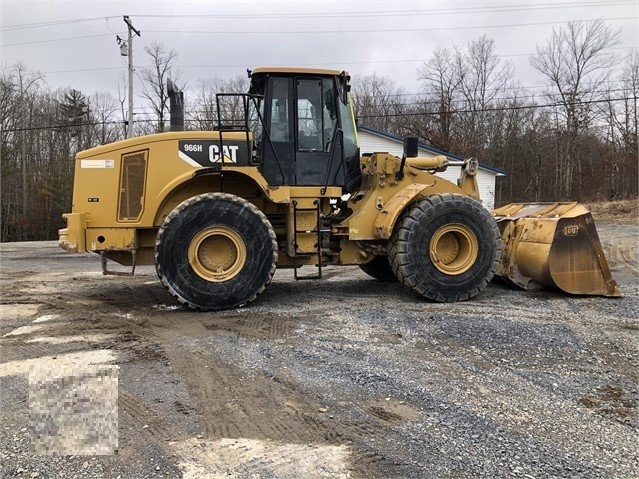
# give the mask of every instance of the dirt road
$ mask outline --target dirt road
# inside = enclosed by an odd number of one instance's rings
[[[290,270],[278,271],[264,294],[248,308],[223,313],[192,313],[177,307],[161,285],[152,268],[140,268],[135,277],[102,277],[97,256],[66,254],[53,243],[0,244],[1,275],[0,368],[0,464],[2,477],[182,477],[425,477],[620,478],[639,477],[638,423],[639,225],[597,224],[614,275],[626,296],[622,299],[574,298],[547,291],[527,293],[494,282],[474,301],[450,305],[425,302],[397,285],[375,282],[357,268],[328,268],[325,280],[294,282]],[[71,360],[83,363],[119,365],[118,411],[119,421],[118,453],[104,456],[46,456],[29,454],[28,369],[32,364],[56,366]]]

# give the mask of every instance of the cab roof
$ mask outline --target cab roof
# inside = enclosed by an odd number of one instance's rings
[[[342,74],[342,71],[338,70],[313,68],[291,67],[279,67],[258,67],[252,70],[252,74],[275,74],[279,73],[292,74],[306,74],[328,76],[338,76]],[[345,75],[349,75],[347,71]]]

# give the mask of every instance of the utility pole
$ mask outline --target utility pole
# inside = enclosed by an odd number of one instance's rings
[[[133,135],[133,47],[132,49],[133,33],[140,37],[140,31],[134,28],[128,14],[123,17],[128,29],[128,50],[127,54],[128,58],[128,119],[127,138],[131,138]]]

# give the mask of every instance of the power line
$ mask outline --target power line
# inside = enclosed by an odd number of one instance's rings
[[[62,70],[54,71],[40,72],[43,74],[55,74],[68,73],[89,72],[96,71],[115,70],[119,70],[128,67],[125,65],[114,67],[106,67],[90,68],[82,69]]]
[[[35,127],[31,127],[8,129],[4,129],[0,130],[0,131],[5,132],[35,131],[38,130],[76,128],[91,126],[116,125],[121,125],[127,122],[124,120],[113,120],[111,121],[101,121],[89,123],[82,123],[63,125],[48,125]],[[138,120],[134,120],[133,123],[140,123],[157,122],[157,119],[142,119]]]
[[[336,65],[345,66],[357,64],[397,63],[425,62],[429,59],[402,59],[400,60],[365,60],[343,61],[320,62],[304,63],[296,63],[295,66],[317,66]],[[246,67],[246,63],[242,64],[210,65],[176,65],[175,68],[242,68]],[[502,58],[537,55],[537,51],[530,53],[524,53],[504,54],[494,55],[497,57]],[[625,50],[634,48],[634,46],[619,46],[615,47],[608,47],[607,50]]]
[[[257,31],[253,30],[241,31],[183,30],[146,30],[150,33],[191,34],[228,35],[232,34],[253,35],[308,34],[339,34],[370,33],[370,29],[363,30],[314,30],[282,31]],[[560,21],[535,22],[529,23],[503,24],[472,26],[462,26],[418,28],[384,29],[375,29],[377,33],[416,32],[441,31],[450,31],[482,29],[550,25],[555,24],[565,23],[569,20],[560,20]],[[17,46],[48,43],[100,37],[111,35],[109,34],[95,34],[89,35],[23,42],[19,42],[0,45],[2,48]],[[639,18],[636,16],[628,17],[614,17],[600,18],[601,20],[612,21],[635,19]],[[590,22],[598,19],[583,19],[581,20],[570,20],[574,22]]]
[[[112,19],[113,18],[118,18],[118,16],[107,16],[103,17],[92,17],[76,19],[72,19],[52,21],[11,25],[3,27],[0,27],[0,31],[10,31],[14,30],[34,28],[52,26],[72,24]]]
[[[525,105],[509,107],[501,107],[465,110],[450,110],[446,114],[473,113],[521,110],[539,108],[545,108],[563,106],[574,106],[617,101],[637,100],[635,97],[619,97],[607,99],[568,103],[554,103],[539,105]],[[51,125],[32,127],[9,129],[4,129],[0,131],[5,132],[33,131],[51,129],[76,128],[88,126],[117,125],[121,125],[125,122],[121,120],[117,121],[106,121],[65,125]],[[413,116],[428,116],[439,115],[439,112],[413,112],[403,113],[399,113],[379,115],[359,115],[358,118],[402,117]],[[157,122],[157,119],[142,119],[138,120],[134,120],[133,123],[140,123]]]
[[[548,85],[513,85],[496,88],[490,88],[486,90],[486,93],[499,90],[536,90],[550,87]],[[41,72],[44,74],[67,73],[71,73],[92,71],[115,70],[119,70],[127,68],[126,64],[116,67],[110,67],[86,69],[69,70],[46,72]],[[390,93],[385,96],[392,97],[400,97],[423,96],[427,92],[417,92],[409,93],[403,92],[401,93]],[[214,66],[177,66],[174,68],[208,68]],[[608,80],[605,84],[610,85],[617,83],[622,83],[622,80]],[[589,82],[582,82],[583,85],[588,85],[601,83],[598,81],[593,81]],[[521,96],[519,97],[506,97],[515,99],[532,98],[532,96]],[[143,80],[137,72],[137,69],[146,67],[135,67],[135,72],[141,82]],[[246,65],[228,65],[219,67],[243,67]],[[317,63],[307,65],[327,65],[328,63]],[[545,91],[539,91],[538,94],[545,94]],[[610,91],[622,91],[624,90],[616,89]],[[386,61],[380,61],[377,63],[383,63]],[[350,62],[345,62],[341,64],[347,64]],[[356,82],[353,84],[356,86]],[[339,64],[340,62],[334,63]]]
[[[634,6],[634,1],[596,1],[594,2],[572,2],[510,5],[494,6],[412,10],[386,10],[365,12],[361,11],[327,12],[283,13],[223,14],[202,15],[188,14],[167,15],[163,14],[144,14],[135,16],[142,18],[181,18],[188,19],[211,18],[222,18],[227,19],[236,18],[240,19],[253,18],[293,18],[344,17],[407,16],[462,14],[491,13],[545,9],[582,8],[621,5]]]
[[[582,2],[575,1],[569,2],[539,3],[535,4],[517,4],[494,6],[409,10],[383,10],[363,12],[359,11],[331,12],[281,13],[220,14],[207,14],[203,15],[191,14],[150,14],[134,15],[139,18],[180,18],[189,19],[212,18],[223,18],[227,19],[234,18],[242,19],[249,18],[294,18],[323,17],[343,17],[356,16],[360,17],[389,16],[407,16],[492,13],[528,10],[574,8],[586,8],[619,5],[634,5],[634,1],[602,1]],[[0,27],[0,31],[8,31],[91,22],[119,18],[119,16],[105,16],[103,17],[91,17],[9,25]]]
[[[108,33],[104,34],[97,34],[80,36],[60,38],[55,39],[41,40],[36,41],[22,42],[7,44],[0,45],[0,47],[7,47],[25,45],[37,44],[55,42],[73,40],[100,37],[108,36],[112,36],[112,33]]]
[[[607,88],[602,91],[591,91],[586,93],[597,95],[616,92],[627,92],[628,88],[620,88],[618,87],[627,83],[623,80],[609,80],[604,83],[597,81],[580,82],[580,86],[595,85],[602,85]],[[490,98],[489,101],[516,100],[531,99],[536,98],[540,95],[553,94],[560,94],[554,91],[527,91],[526,94],[503,97]],[[549,88],[554,89],[555,85],[530,85],[526,86],[515,85],[491,88],[488,88],[483,92],[488,95],[493,92],[500,92],[503,90],[522,90],[544,88]],[[386,98],[407,97],[414,96],[425,97],[429,92],[418,92],[416,93],[393,93],[382,95],[371,95],[367,98],[378,98],[382,97]],[[403,105],[439,104],[441,100],[418,99],[409,103],[403,103]],[[353,92],[356,100],[361,97],[366,98],[366,95],[358,95],[357,88],[354,84]],[[463,98],[451,98],[451,102],[464,101]],[[457,91],[460,96],[463,96],[463,92]],[[617,88],[610,88],[617,84]],[[141,106],[138,110],[145,108]]]
[[[442,104],[439,100],[431,99],[412,102],[394,103],[388,106],[395,107],[410,107],[415,106],[438,105]],[[532,95],[530,96],[519,96],[492,98],[486,103],[494,103],[519,101],[539,99],[539,96]],[[465,104],[469,103],[463,99],[451,100],[451,107],[456,108],[455,104]],[[615,89],[604,93],[619,93],[626,92],[626,90],[620,89]],[[591,92],[595,95],[601,92]],[[556,93],[552,96],[558,96]],[[479,110],[470,110],[473,111],[481,111]],[[585,104],[584,102],[579,104]]]
[[[554,87],[554,85],[512,85],[510,86],[506,86],[486,89],[486,92],[489,92],[503,90],[521,90],[519,89],[528,90],[539,89],[543,88]],[[392,97],[413,96],[420,96],[425,94],[425,92],[418,92],[416,93],[399,93],[389,94],[388,96]],[[617,83],[624,83],[624,80],[608,80],[605,85],[611,85]],[[602,83],[599,81],[588,81],[580,83],[583,85],[590,85]],[[355,93],[357,93],[356,84],[355,85]],[[544,91],[539,93],[545,93]]]
[[[570,102],[564,103],[560,102],[540,105],[524,105],[508,107],[500,107],[477,109],[453,110],[445,112],[448,114],[471,113],[493,112],[502,111],[510,111],[565,106],[576,106],[617,101],[624,101],[637,99],[634,97],[621,97],[598,100],[592,100],[580,102]],[[440,112],[414,112],[402,113],[376,115],[358,115],[358,118],[402,117],[415,116],[431,116],[440,115]]]
[[[431,99],[424,99],[426,100],[401,103],[394,103],[387,106],[392,107],[414,107],[430,105],[439,105],[441,100]],[[522,96],[502,97],[492,98],[488,101],[491,103],[505,102],[516,100],[530,100],[538,98],[534,95]],[[135,114],[139,115],[154,114],[154,110],[150,107],[143,107],[137,107]],[[608,93],[623,93],[627,91],[623,89],[612,89],[610,90],[589,92],[595,95],[600,95]],[[207,114],[211,112],[204,110],[192,110],[187,113],[189,114]],[[457,108],[452,104],[457,103],[464,103],[464,99],[456,99],[451,101],[452,108]],[[468,112],[475,112],[487,111],[489,110],[478,109],[473,110],[468,110]],[[575,105],[580,104],[578,105],[588,104],[589,100],[583,102],[575,103]],[[467,112],[466,110],[451,110],[451,112]],[[531,105],[532,108],[538,106],[542,107],[546,105]],[[603,100],[596,100],[599,101],[611,101],[608,99]],[[564,105],[564,103],[559,103],[558,105]]]
[[[465,26],[418,28],[382,29],[375,29],[375,33],[417,32],[438,31],[468,30],[472,29],[503,28],[549,25],[571,22],[590,22],[598,20],[614,21],[636,19],[639,17],[635,16],[627,17],[612,17],[592,19],[568,20],[561,20],[542,22],[507,24],[484,25],[478,26]],[[232,31],[227,30],[223,31],[201,30],[147,30],[148,33],[194,34],[227,35],[233,34],[252,35],[281,34],[340,34],[363,33],[371,33],[370,29],[363,30],[325,30],[265,31],[257,31],[253,30],[241,31],[236,30]]]
[[[425,63],[429,59],[402,59],[400,60],[367,60],[345,61],[318,62],[308,63],[296,63],[295,65],[300,67],[309,66],[324,66],[337,65],[344,66],[360,64],[375,64],[398,63]],[[244,68],[248,65],[245,63],[241,64],[229,64],[207,65],[175,65],[174,68],[179,69],[183,69],[198,68],[203,69],[240,68]],[[111,67],[101,67],[81,69],[61,70],[40,72],[44,74],[51,74],[72,73],[111,70],[123,68],[122,66],[113,66]],[[535,52],[531,53],[520,53],[496,55],[496,57],[502,58],[526,56],[536,55],[538,53]],[[626,50],[634,48],[634,46],[619,46],[615,47],[608,47],[607,50]],[[139,65],[135,68],[146,68],[145,66]]]

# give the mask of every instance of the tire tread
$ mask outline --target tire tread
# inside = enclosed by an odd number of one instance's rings
[[[469,197],[451,193],[444,193],[428,196],[409,206],[399,218],[387,248],[389,255],[391,267],[396,276],[403,284],[416,293],[430,300],[441,302],[452,302],[468,300],[476,296],[486,287],[496,272],[501,253],[501,235],[494,220],[481,204]],[[489,232],[486,239],[495,249],[495,253],[486,275],[475,284],[461,290],[450,287],[444,288],[436,288],[434,284],[424,281],[417,272],[408,252],[416,229],[422,221],[429,221],[437,209],[459,207],[471,213],[489,226]],[[481,249],[479,255],[484,253]]]
[[[251,203],[244,199],[235,195],[224,193],[205,193],[190,198],[184,201],[172,210],[166,218],[163,224],[158,230],[155,241],[154,251],[156,271],[161,282],[167,290],[180,304],[193,310],[206,311],[211,311],[229,309],[227,306],[208,306],[196,304],[183,297],[179,294],[168,280],[163,272],[162,266],[158,260],[159,254],[166,230],[185,210],[192,208],[199,203],[200,208],[204,207],[206,200],[211,199],[226,200],[241,204],[245,208],[252,212],[264,225],[267,229],[270,240],[273,253],[273,260],[266,280],[253,294],[232,307],[242,307],[253,301],[264,291],[274,275],[277,266],[278,254],[277,242],[275,233],[270,223],[264,213]]]

